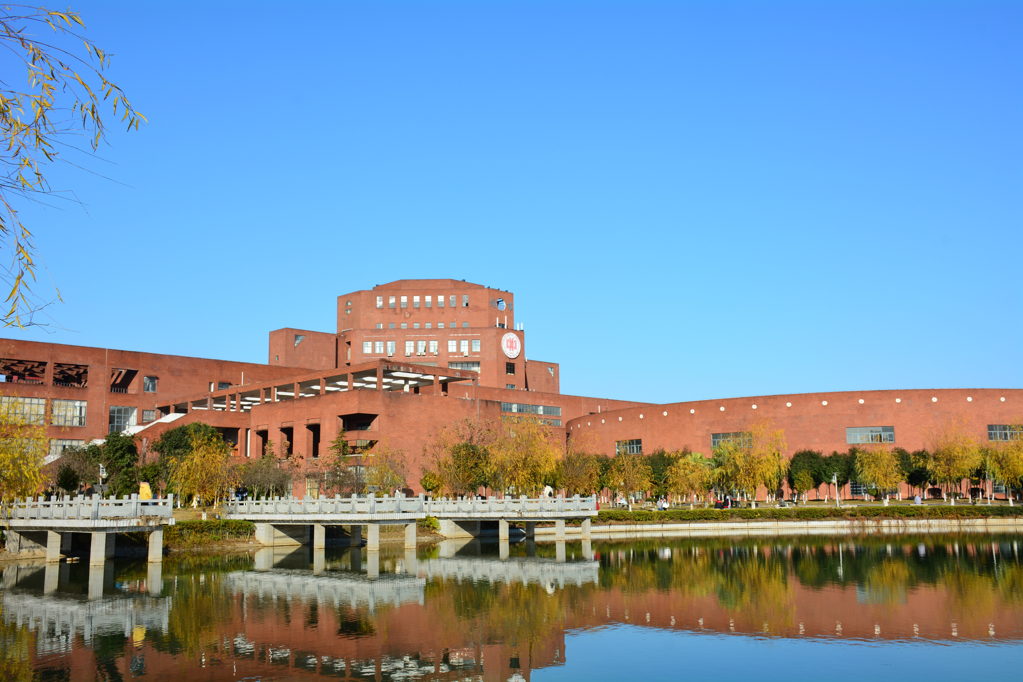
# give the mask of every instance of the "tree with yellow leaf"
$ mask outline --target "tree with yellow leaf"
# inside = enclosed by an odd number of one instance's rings
[[[175,489],[184,496],[197,496],[205,512],[211,502],[226,495],[235,482],[236,474],[234,468],[228,466],[231,455],[231,446],[223,440],[219,433],[211,434],[207,432],[195,431],[192,435],[190,450],[184,455],[173,459],[170,466],[171,473],[170,480]]]
[[[6,506],[15,500],[38,492],[42,488],[44,459],[48,451],[48,440],[46,436],[45,415],[17,395],[0,395],[0,505]]]
[[[693,508],[696,496],[704,494],[709,488],[711,483],[711,471],[708,460],[700,453],[673,452],[668,455],[671,461],[666,471],[665,482],[668,492],[683,499],[690,495],[690,507]]]
[[[884,447],[875,447],[859,450],[856,459],[856,465],[857,477],[860,483],[873,485],[885,492],[884,505],[888,507],[889,499],[888,490],[896,487],[903,480],[903,473],[898,457],[894,451]]]
[[[112,57],[81,34],[86,28],[79,14],[15,5],[0,6],[0,41],[8,57],[25,68],[27,87],[14,88],[15,75],[6,73],[0,84],[0,213],[0,236],[5,242],[7,262],[0,266],[0,281],[10,290],[2,317],[4,326],[23,326],[35,323],[24,318],[52,303],[33,290],[39,257],[32,232],[20,220],[15,200],[38,202],[40,196],[69,201],[66,194],[52,189],[42,172],[47,165],[62,162],[78,167],[81,161],[66,159],[68,153],[80,152],[88,156],[95,152],[107,129],[100,111],[105,104],[112,107],[113,116],[121,112],[121,123],[136,130],[145,118],[132,107],[121,89],[104,75]],[[83,139],[88,141],[88,149],[77,146]]]
[[[922,451],[919,456],[923,465],[929,470],[937,483],[943,486],[948,493],[952,506],[963,481],[980,467],[982,460],[982,455],[976,439],[971,431],[969,421],[965,416],[960,415],[946,420],[930,433],[930,451]]]
[[[1010,506],[1013,506],[1012,489],[1023,486],[1023,420],[1017,420],[1009,427],[1009,440],[998,442],[988,449],[988,454],[990,469],[990,476],[992,480],[1006,486],[1006,493]]]
[[[502,420],[502,430],[491,446],[493,474],[492,488],[519,495],[537,496],[545,486],[556,479],[562,449],[551,429],[540,420],[528,417]]]

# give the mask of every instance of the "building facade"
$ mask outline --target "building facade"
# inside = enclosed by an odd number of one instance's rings
[[[559,364],[527,359],[525,330],[516,322],[513,293],[452,279],[398,281],[337,297],[337,331],[325,332],[288,328],[270,331],[268,363],[245,363],[6,339],[0,341],[0,395],[30,421],[46,425],[53,459],[66,447],[105,437],[110,431],[129,431],[148,443],[168,429],[201,420],[219,428],[240,458],[259,457],[268,442],[314,467],[340,432],[358,452],[372,454],[381,444],[404,450],[411,459],[412,489],[418,489],[419,460],[425,445],[439,429],[469,416],[496,420],[527,415],[544,420],[559,436],[577,448],[608,454],[688,448],[708,455],[718,440],[734,437],[758,419],[769,419],[785,432],[790,454],[804,448],[845,451],[852,445],[877,442],[913,450],[928,447],[929,434],[950,418],[964,416],[979,439],[1002,439],[1023,416],[1023,392],[1019,389],[961,389],[851,392],[737,398],[660,405],[561,394]]]

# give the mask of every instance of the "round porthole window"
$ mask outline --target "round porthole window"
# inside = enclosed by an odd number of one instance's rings
[[[640,419],[643,419],[645,415],[641,414],[639,416]]]
[[[932,397],[932,402],[937,402],[937,398],[936,397]]]
[[[587,422],[587,425],[589,426],[592,424],[589,422]]]
[[[828,403],[825,399],[823,402],[822,400],[822,405],[825,406],[827,406]]]
[[[725,410],[724,406],[721,406],[720,409],[720,411],[724,411]]]
[[[619,421],[622,421],[623,418],[620,416],[619,419]]]
[[[1001,402],[1005,402],[1005,398],[1003,397],[1000,398]]]
[[[663,413],[663,417],[664,416],[666,417],[668,413],[665,410]]]
[[[895,401],[897,403],[901,403],[901,399],[900,398],[896,398]]]
[[[862,398],[858,400],[859,404],[864,404],[864,398],[863,400]]]
[[[752,407],[753,410],[757,409],[757,405],[755,404],[753,404]]]
[[[601,421],[602,424],[606,422],[605,421],[603,418]]]
[[[790,408],[792,406],[791,402],[787,402],[786,405],[786,406]]]
[[[972,402],[972,397],[967,397],[967,401],[970,402]]]
[[[692,415],[693,414],[695,413],[695,409],[691,409],[690,411]]]

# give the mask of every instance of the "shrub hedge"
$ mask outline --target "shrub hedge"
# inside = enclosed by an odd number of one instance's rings
[[[250,540],[254,534],[255,526],[252,522],[240,520],[195,520],[191,521],[179,521],[175,525],[164,527],[164,544],[173,547],[192,547],[229,540]]]
[[[874,506],[838,508],[834,507],[812,507],[781,509],[769,508],[718,510],[710,509],[676,509],[661,511],[637,510],[630,512],[626,510],[601,510],[594,522],[604,524],[627,523],[655,523],[701,521],[765,520],[864,519],[905,519],[912,518],[963,519],[1023,516],[1023,506],[974,506],[968,505],[946,506],[903,506]]]

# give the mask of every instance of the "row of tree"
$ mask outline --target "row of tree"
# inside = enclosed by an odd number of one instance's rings
[[[637,493],[694,501],[713,492],[719,497],[730,494],[755,498],[758,489],[765,488],[769,500],[790,491],[803,496],[826,485],[837,484],[836,496],[847,483],[859,482],[877,494],[885,494],[903,482],[922,491],[935,486],[955,498],[964,480],[987,481],[1012,488],[1023,486],[1023,438],[997,443],[976,440],[964,419],[952,418],[930,435],[930,448],[912,452],[873,443],[828,455],[812,450],[800,450],[789,460],[784,433],[767,420],[752,423],[746,430],[714,446],[710,457],[685,449],[672,452],[661,450],[645,455],[620,452],[613,457],[571,447],[562,455],[550,428],[537,419],[521,418],[498,422],[467,419],[441,430],[424,449],[425,460],[420,485],[431,494],[472,495],[488,490],[508,494],[535,495],[546,486],[572,494],[588,495],[605,489],[628,498]]]

